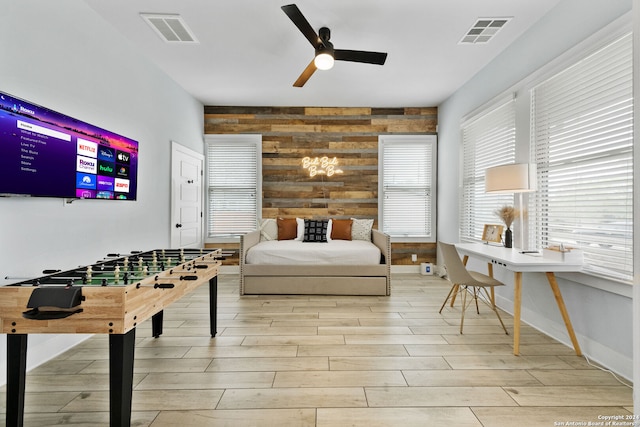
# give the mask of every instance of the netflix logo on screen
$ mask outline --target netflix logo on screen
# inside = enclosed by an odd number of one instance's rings
[[[96,174],[97,170],[97,163],[96,159],[89,158],[81,156],[77,156],[77,161],[76,172],[83,172],[87,173]]]
[[[131,157],[130,153],[122,151],[117,151],[116,158],[118,163],[120,163],[129,164],[130,162]]]
[[[98,145],[99,144],[79,138],[77,140],[77,154],[83,156],[89,157],[96,158],[98,153]]]
[[[115,181],[115,186],[114,191],[119,192],[128,193],[129,191],[130,181],[129,180],[116,178]]]

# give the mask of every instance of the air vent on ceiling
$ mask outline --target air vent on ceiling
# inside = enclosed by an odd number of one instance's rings
[[[460,41],[459,44],[478,44],[487,43],[513,18],[508,17],[506,18],[479,18],[473,26],[471,27]]]
[[[199,43],[192,31],[187,26],[184,20],[180,15],[174,14],[158,14],[140,13],[141,16],[161,38],[163,40],[168,43]]]

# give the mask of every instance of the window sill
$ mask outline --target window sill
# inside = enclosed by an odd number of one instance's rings
[[[204,240],[206,244],[225,243],[239,243],[240,241],[240,237],[238,236],[236,237],[208,237]]]
[[[390,236],[390,242],[393,243],[436,243],[435,239],[434,239],[430,237],[410,237],[394,236]]]

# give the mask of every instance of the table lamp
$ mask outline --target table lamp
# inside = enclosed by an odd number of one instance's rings
[[[524,210],[522,193],[536,191],[536,164],[526,163],[517,163],[513,164],[502,165],[486,169],[485,174],[485,192],[490,193],[518,193],[519,197],[520,240],[520,248],[524,250],[524,229],[523,210]]]

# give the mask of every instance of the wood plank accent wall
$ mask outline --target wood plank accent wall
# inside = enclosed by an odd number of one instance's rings
[[[290,217],[317,218],[373,218],[377,223],[378,209],[378,136],[386,134],[435,134],[437,127],[437,107],[420,108],[310,107],[240,107],[206,106],[204,110],[205,134],[261,134],[263,143],[262,152],[262,162],[263,218]],[[412,265],[411,254],[418,254],[418,262],[436,262],[436,244],[424,244],[394,243],[392,247],[392,264]],[[343,173],[330,176],[318,175],[310,177],[308,171],[302,168],[302,158],[313,157],[336,157]],[[236,258],[225,264],[237,262]]]

